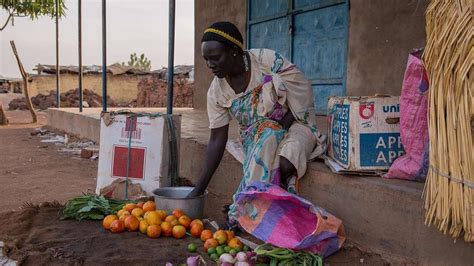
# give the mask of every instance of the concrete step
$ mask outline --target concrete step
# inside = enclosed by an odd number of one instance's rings
[[[379,177],[368,177],[337,175],[333,173],[321,162],[313,162],[309,164],[307,175],[302,178],[300,186],[300,194],[315,204],[324,208],[336,216],[343,220],[347,237],[361,247],[372,252],[380,254],[385,258],[397,264],[459,265],[473,265],[474,259],[474,246],[461,240],[455,241],[448,236],[443,235],[433,227],[429,227],[424,224],[423,202],[421,197],[424,184],[408,181],[383,179]],[[231,196],[238,186],[242,173],[241,164],[226,152],[223,160],[209,186],[209,196],[206,203],[206,214],[223,222],[222,206],[231,202]],[[180,174],[184,177],[188,177],[192,182],[199,171],[205,155],[206,146],[194,140],[182,139],[182,147],[187,153],[182,152]]]
[[[315,203],[323,207],[344,221],[347,236],[355,242],[369,248],[377,253],[392,257],[395,261],[404,261],[416,263],[443,265],[472,265],[474,261],[474,246],[461,240],[455,241],[437,230],[424,224],[424,213],[422,195],[424,184],[414,182],[398,180],[390,180],[378,177],[367,177],[335,175],[322,163],[311,163],[307,175],[303,178],[301,186],[301,194]]]

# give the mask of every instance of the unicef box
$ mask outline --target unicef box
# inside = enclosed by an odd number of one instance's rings
[[[373,96],[371,97],[330,97],[328,104],[328,160],[332,170],[338,172],[364,172],[369,173],[387,170],[397,157],[401,156],[404,152],[400,137],[399,123],[400,117],[399,97],[391,96]]]

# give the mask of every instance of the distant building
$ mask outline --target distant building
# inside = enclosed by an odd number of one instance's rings
[[[107,67],[107,95],[120,104],[127,104],[137,99],[140,82],[144,80],[159,80],[166,79],[167,69],[165,68],[158,70],[146,71],[119,64],[114,64]],[[29,86],[30,94],[34,96],[39,94],[43,94],[47,95],[52,90],[56,91],[56,65],[46,65],[38,64],[35,69],[38,73],[30,75]],[[88,89],[102,96],[102,66],[91,65],[93,66],[83,66],[83,89]],[[61,93],[78,88],[78,78],[79,68],[76,66],[60,66],[60,91]],[[175,79],[183,78],[193,82],[193,65],[176,66],[174,71]]]
[[[23,89],[23,81],[22,79],[14,78],[10,78],[4,77],[0,75],[0,93],[10,93],[8,92],[15,93],[22,93]]]

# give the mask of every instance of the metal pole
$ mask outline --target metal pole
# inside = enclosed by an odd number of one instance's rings
[[[83,110],[83,80],[82,59],[82,0],[78,0],[78,50],[79,70],[79,77],[78,75],[79,83],[79,111],[82,112]]]
[[[167,83],[168,88],[167,93],[167,114],[172,114],[173,102],[173,87],[174,65],[174,45],[175,23],[175,0],[169,0],[169,38],[168,71]]]
[[[102,108],[103,112],[107,112],[107,69],[106,38],[106,0],[102,0],[102,60],[103,58],[102,63],[103,64],[102,69]]]
[[[56,33],[56,94],[57,108],[60,108],[60,75],[59,56],[59,23],[58,19],[59,15],[59,0],[55,0],[55,9],[56,17],[55,15]]]

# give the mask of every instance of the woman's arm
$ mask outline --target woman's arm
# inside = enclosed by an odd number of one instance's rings
[[[296,120],[291,111],[292,110],[288,110],[286,114],[285,114],[281,120],[277,121],[284,129],[288,130],[295,120]]]
[[[187,197],[197,196],[204,193],[210,181],[212,176],[219,165],[223,156],[228,138],[228,133],[229,125],[227,125],[219,128],[211,129],[211,133],[208,145],[207,150],[206,158],[204,167],[200,174],[196,185],[194,190]]]

